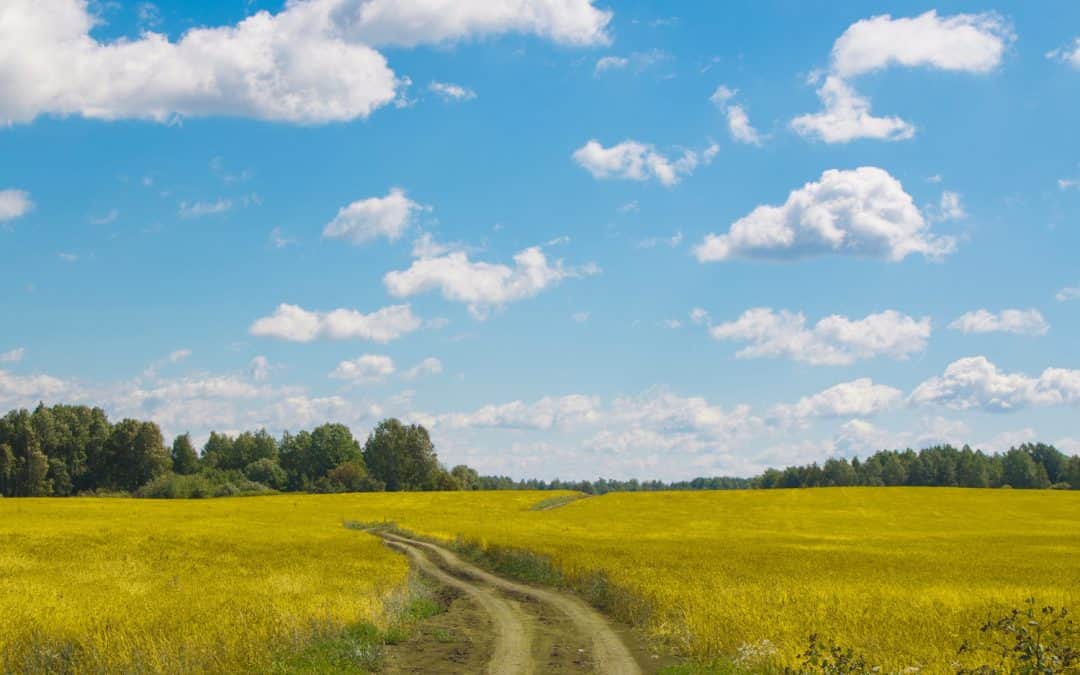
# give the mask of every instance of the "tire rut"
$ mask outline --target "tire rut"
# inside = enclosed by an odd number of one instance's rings
[[[618,633],[602,615],[578,597],[558,591],[535,587],[505,579],[464,561],[442,546],[381,531],[380,536],[390,545],[406,552],[419,568],[440,582],[462,591],[480,605],[491,618],[496,631],[495,650],[488,668],[488,673],[591,672],[622,675],[641,675],[642,669]]]

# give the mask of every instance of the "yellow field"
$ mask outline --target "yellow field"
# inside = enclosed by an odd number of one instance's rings
[[[298,650],[322,631],[360,620],[380,620],[384,597],[405,580],[408,564],[371,537],[346,530],[329,502],[314,497],[286,497],[175,501],[112,499],[0,499],[0,672],[65,671],[70,665],[80,672],[266,672],[275,651]]]
[[[691,656],[705,658],[757,651],[772,665],[791,663],[812,631],[858,649],[891,671],[915,665],[934,672],[948,670],[960,642],[975,635],[986,615],[1021,605],[1027,596],[1080,609],[1080,492],[893,488],[849,488],[739,492],[615,494],[584,499],[551,510],[531,511],[528,507],[552,493],[438,493],[283,496],[200,501],[60,500],[0,500],[0,650],[8,655],[0,668],[11,667],[21,644],[78,643],[91,651],[96,664],[131,663],[138,653],[153,670],[195,664],[214,670],[231,664],[255,669],[265,661],[265,645],[304,640],[313,620],[347,621],[378,617],[381,599],[406,577],[405,563],[366,534],[342,528],[342,520],[391,520],[414,532],[447,540],[460,536],[547,554],[573,578],[603,570],[612,583],[649,603],[648,630]]]

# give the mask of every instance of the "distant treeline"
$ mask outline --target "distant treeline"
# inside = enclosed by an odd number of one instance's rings
[[[8,497],[124,494],[164,498],[214,497],[282,491],[329,492],[533,489],[538,490],[576,490],[591,494],[624,491],[756,489],[842,486],[949,486],[1080,489],[1080,456],[1069,456],[1046,444],[1025,444],[1001,454],[989,454],[966,447],[937,446],[917,451],[881,451],[863,460],[831,459],[823,463],[769,470],[753,478],[717,477],[675,482],[599,479],[595,481],[517,480],[503,476],[484,476],[461,464],[448,470],[440,463],[426,428],[390,419],[379,422],[362,446],[344,424],[329,424],[276,438],[263,430],[233,436],[212,432],[199,453],[187,433],[179,436],[167,447],[157,424],[128,418],[112,424],[102,409],[83,406],[39,406],[33,411],[13,410],[0,419],[0,495]]]

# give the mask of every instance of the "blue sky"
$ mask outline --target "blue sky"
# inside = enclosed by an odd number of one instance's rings
[[[442,3],[380,0],[309,0],[293,2],[107,2],[0,0],[0,246],[5,261],[0,298],[0,407],[69,401],[102,405],[113,415],[156,419],[167,435],[264,427],[276,432],[342,420],[361,438],[384,415],[428,424],[443,460],[516,476],[685,478],[949,441],[996,450],[1037,438],[1079,452],[1080,142],[1075,120],[1080,97],[1080,7],[1074,3],[854,3],[654,3],[523,0]]]

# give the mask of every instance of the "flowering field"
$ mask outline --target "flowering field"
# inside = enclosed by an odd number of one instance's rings
[[[369,535],[343,527],[344,521],[391,521],[417,534],[526,549],[549,557],[572,580],[593,579],[600,570],[614,588],[639,601],[616,606],[617,611],[644,624],[652,636],[698,659],[741,657],[745,666],[791,664],[812,631],[856,649],[892,671],[912,666],[937,671],[948,669],[961,642],[976,635],[980,622],[1034,596],[1043,602],[1080,607],[1080,494],[1070,492],[897,488],[615,494],[582,499],[542,511],[529,508],[552,494],[527,492],[298,495],[207,500],[0,499],[0,670],[56,670],[71,664],[78,670],[263,670],[278,650],[299,649],[326,627],[381,620],[384,600],[407,578],[406,562]]]

